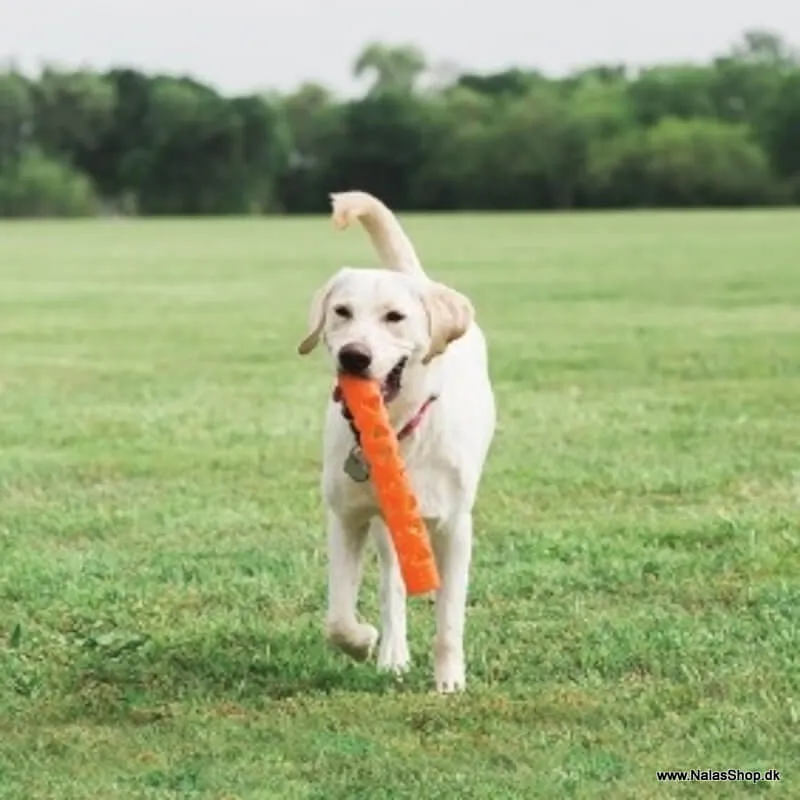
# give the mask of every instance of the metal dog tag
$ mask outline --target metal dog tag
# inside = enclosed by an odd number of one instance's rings
[[[357,445],[353,447],[344,463],[344,471],[354,482],[361,483],[367,481],[370,474],[369,467],[364,458],[361,450]]]

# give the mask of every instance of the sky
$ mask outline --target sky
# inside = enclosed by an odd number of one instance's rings
[[[289,3],[272,0],[0,0],[0,61],[11,59],[26,72],[36,71],[44,61],[64,67],[85,66],[102,69],[123,64],[152,72],[189,74],[229,94],[274,88],[285,92],[308,80],[320,82],[345,95],[360,90],[351,73],[352,64],[367,41],[418,44],[432,63],[448,62],[473,71],[491,71],[513,66],[537,68],[554,75],[599,61],[635,65],[681,60],[703,61],[728,50],[746,29],[767,28],[800,46],[800,0],[632,0],[396,0],[295,0]]]

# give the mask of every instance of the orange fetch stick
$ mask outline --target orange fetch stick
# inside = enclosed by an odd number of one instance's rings
[[[369,467],[379,506],[394,544],[407,593],[411,595],[427,593],[439,588],[439,576],[425,525],[406,473],[397,438],[389,420],[378,383],[371,380],[341,375],[338,381],[342,396],[360,436],[360,446]]]

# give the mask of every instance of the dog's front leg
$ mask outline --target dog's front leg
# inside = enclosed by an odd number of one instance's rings
[[[436,598],[436,630],[434,644],[434,675],[437,692],[448,693],[465,689],[464,631],[469,574],[471,558],[473,525],[471,513],[461,513],[438,529],[432,538],[441,582]]]
[[[329,510],[328,515],[328,545],[329,563],[328,606],[326,626],[326,634],[329,642],[357,660],[364,661],[371,655],[378,638],[378,632],[373,626],[359,622],[357,618],[357,602],[361,579],[363,554],[368,528],[368,521],[345,521]]]
[[[407,612],[406,591],[401,574],[396,553],[388,531],[383,521],[377,517],[372,523],[371,530],[378,552],[381,570],[380,589],[381,625],[380,645],[378,656],[378,668],[398,674],[407,671],[410,660],[407,639]]]

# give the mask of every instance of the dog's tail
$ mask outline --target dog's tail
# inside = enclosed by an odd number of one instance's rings
[[[339,229],[345,229],[355,220],[359,221],[369,236],[383,266],[388,269],[412,275],[424,277],[425,273],[411,241],[393,212],[377,198],[365,192],[357,191],[348,191],[329,195],[333,206],[332,219],[335,226]]]

